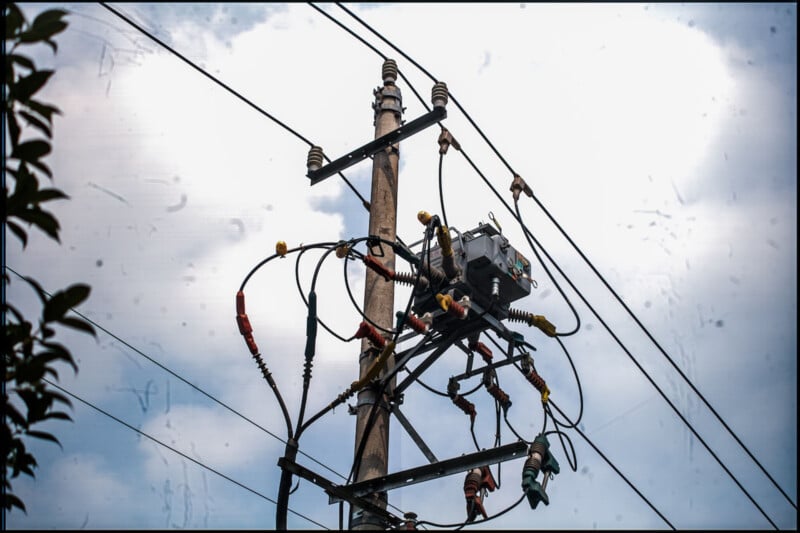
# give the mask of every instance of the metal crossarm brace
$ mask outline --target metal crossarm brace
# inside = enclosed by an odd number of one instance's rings
[[[344,500],[361,508],[382,517],[388,522],[394,525],[400,525],[405,521],[403,520],[370,501],[360,497],[367,493],[356,496],[342,486],[336,484],[331,481],[296,463],[281,456],[278,461],[278,466],[321,487],[327,493],[332,500],[334,497],[336,502]]]
[[[339,494],[346,494],[356,497],[376,492],[386,491],[462,472],[479,467],[525,456],[529,446],[521,440],[514,443],[449,459],[434,464],[418,467],[349,485],[345,487],[340,487]],[[329,503],[335,503],[344,498],[337,495],[330,498]]]
[[[405,416],[400,410],[398,406],[394,404],[391,411],[412,439],[431,464],[439,462],[439,461]]]
[[[382,136],[320,168],[307,173],[307,177],[310,178],[312,186],[329,177],[373,155],[391,145],[399,142],[446,118],[447,114],[445,108],[436,106],[433,110],[402,126]]]

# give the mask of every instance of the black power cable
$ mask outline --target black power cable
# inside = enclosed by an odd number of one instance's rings
[[[139,25],[119,11],[111,7],[104,2],[100,2],[101,7],[102,6],[172,53],[192,68],[236,97],[264,116],[268,118],[305,143],[311,148],[315,145],[296,131],[260,107],[226,84],[207,72],[173,48]],[[337,172],[341,178],[352,191],[361,201],[363,206],[369,211],[370,204],[341,172]],[[327,155],[322,154],[326,161],[331,162]]]
[[[738,444],[789,503],[797,510],[797,506],[783,489],[711,405],[710,403],[691,381],[628,306],[600,273],[593,264],[550,213],[541,202],[536,195],[532,193],[532,198],[559,231],[575,250],[624,309],[651,341],[660,353],[666,358],[681,377],[690,387]],[[336,5],[356,20],[373,34],[399,53],[433,81],[437,81],[437,79],[405,53],[365,22],[337,1]],[[463,108],[454,96],[450,93],[450,98],[511,174],[516,175],[515,171],[471,117]]]
[[[214,469],[167,444],[159,440],[145,432],[127,423],[115,416],[89,402],[69,391],[43,377],[42,381],[57,389],[126,427],[130,429],[138,434],[147,438],[159,445],[168,449],[186,459],[211,472],[267,501],[277,505],[276,501]],[[306,516],[289,508],[289,512],[314,524],[325,529],[330,529],[322,524]]]

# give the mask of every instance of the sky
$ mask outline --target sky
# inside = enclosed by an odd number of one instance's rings
[[[4,515],[9,529],[273,529],[285,427],[275,398],[247,350],[235,323],[235,294],[247,273],[282,240],[290,246],[366,236],[368,215],[343,181],[332,177],[312,187],[306,175],[307,145],[98,4],[22,4],[29,19],[50,6],[68,9],[69,28],[57,38],[59,50],[29,49],[38,64],[56,69],[42,96],[59,107],[49,165],[68,200],[51,206],[62,225],[60,245],[34,232],[25,251],[13,236],[5,242],[7,265],[52,292],[78,281],[92,285],[91,298],[77,310],[100,326],[96,338],[65,330],[58,332],[75,356],[80,370],[61,369],[59,385],[74,396],[73,421],[45,425],[62,443],[31,442],[38,464],[36,478],[18,477],[12,485],[29,510]],[[359,16],[442,81],[572,240],[796,505],[797,493],[797,4],[440,4],[346,4]],[[508,323],[538,350],[533,355],[557,405],[573,418],[583,406],[580,429],[666,519],[658,515],[576,431],[567,430],[577,461],[574,471],[556,438],[550,447],[562,470],[547,486],[551,504],[533,509],[525,502],[492,521],[470,525],[474,529],[669,529],[764,529],[797,529],[797,513],[608,291],[536,203],[523,195],[520,208],[526,226],[642,367],[763,511],[758,510],[559,274],[548,278],[513,218],[460,153],[451,149],[443,162],[444,201],[450,226],[464,232],[495,216],[512,246],[531,259],[536,288],[513,306],[547,317],[562,332],[574,328],[575,318],[555,285],[560,284],[582,321],[577,334],[561,339],[576,367],[581,389],[559,344],[535,329]],[[214,76],[336,158],[373,140],[372,90],[381,83],[381,58],[307,4],[126,4],[111,4]],[[244,293],[256,340],[295,420],[300,405],[306,310],[294,281],[295,259],[271,261],[250,280]],[[437,130],[430,128],[401,142],[397,232],[407,244],[423,238],[417,211],[439,212]],[[475,451],[466,416],[450,402],[415,384],[406,391],[402,412],[440,460]],[[305,431],[297,462],[341,484],[353,460],[355,418],[342,405]],[[443,525],[465,520],[462,473],[388,492],[392,511]],[[319,330],[308,410],[315,413],[358,378],[358,347]],[[444,124],[507,203],[512,175],[451,100]],[[347,297],[341,268],[332,257],[321,268],[318,282],[319,318],[348,338],[361,320]],[[289,529],[338,528],[338,508],[318,486],[302,480],[290,499]],[[542,425],[539,394],[508,366],[497,373],[512,402],[507,419],[527,441]],[[388,55],[427,101],[433,82],[333,3],[319,6]],[[519,500],[522,458],[491,467],[501,486],[483,502],[491,516]],[[428,463],[395,420],[390,429],[389,470],[395,472]],[[454,347],[423,374],[422,381],[439,391],[464,368],[464,353]],[[468,398],[477,405],[476,438],[483,448],[494,445],[495,421],[492,399],[481,389]],[[34,297],[12,273],[7,299],[30,313],[38,313]],[[365,160],[344,172],[355,188],[368,197],[372,164]],[[407,122],[426,112],[405,82],[399,80]],[[300,283],[307,293],[320,253],[308,252],[299,265]],[[363,292],[363,266],[352,264],[350,284],[360,304]],[[394,308],[403,309],[410,292],[398,286]],[[502,444],[517,439],[503,423]]]

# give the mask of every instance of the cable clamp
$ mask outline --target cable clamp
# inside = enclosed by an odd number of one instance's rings
[[[528,197],[533,197],[532,191],[522,177],[515,173],[512,183],[509,190],[512,192],[515,203],[519,198],[520,192],[524,192]]]
[[[439,149],[439,153],[443,155],[447,153],[449,146],[452,145],[454,149],[460,151],[461,149],[460,143],[454,137],[447,129],[443,127],[441,131],[440,135],[438,139]]]

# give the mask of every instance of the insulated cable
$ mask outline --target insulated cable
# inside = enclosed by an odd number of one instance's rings
[[[195,70],[239,99],[261,114],[268,118],[305,143],[313,148],[314,144],[284,123],[260,107],[226,84],[207,72],[173,48],[139,25],[119,11],[111,7],[103,1],[99,4],[104,7],[173,54]],[[369,211],[370,204],[341,172],[337,172],[341,178],[352,191],[361,201],[363,206]],[[330,163],[330,159],[323,153],[324,159]]]
[[[680,368],[666,351],[600,273],[593,264],[550,213],[541,202],[536,195],[532,194],[532,198],[603,284],[611,293],[664,357],[668,360],[673,367],[738,444],[793,508],[797,509],[797,505],[757,459],[754,455],[712,406],[706,398]],[[365,22],[337,1],[336,5],[347,13],[373,34],[400,54],[436,83],[437,79],[405,53]],[[514,170],[451,93],[450,98],[512,175],[517,174]]]
[[[42,378],[42,381],[108,417],[140,435],[173,452],[203,468],[271,503],[277,504],[276,501],[239,482],[180,451],[137,428],[129,424],[58,385],[50,381],[46,378]],[[306,516],[289,508],[290,512],[324,529],[330,529],[322,524]]]

